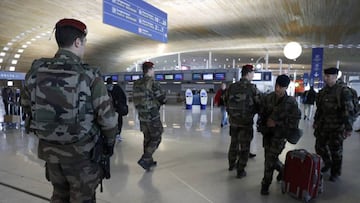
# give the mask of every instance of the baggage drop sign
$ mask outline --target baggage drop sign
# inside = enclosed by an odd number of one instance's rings
[[[103,0],[103,23],[117,27],[139,35],[148,38],[165,43],[167,42],[167,14],[142,0]]]

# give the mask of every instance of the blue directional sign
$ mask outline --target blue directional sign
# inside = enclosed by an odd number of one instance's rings
[[[318,88],[321,88],[322,86],[322,73],[323,55],[323,48],[313,48],[312,51],[312,62],[310,80],[310,86],[315,85],[316,82],[318,84]]]
[[[0,71],[0,79],[5,80],[25,80],[25,77],[26,73],[19,72],[5,71]]]
[[[167,41],[167,14],[142,0],[103,0],[103,22],[105,23],[131,32],[148,38],[166,43]]]

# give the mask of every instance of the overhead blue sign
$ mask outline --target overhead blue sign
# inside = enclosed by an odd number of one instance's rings
[[[320,89],[322,86],[322,73],[323,55],[323,48],[313,48],[312,51],[312,62],[311,69],[310,82],[310,86],[314,86],[316,82],[317,84],[317,85]]]
[[[3,80],[25,80],[26,73],[19,72],[5,71],[0,71],[0,79]]]
[[[167,41],[167,14],[142,0],[103,0],[103,22],[105,23],[131,32],[148,38],[166,43]]]

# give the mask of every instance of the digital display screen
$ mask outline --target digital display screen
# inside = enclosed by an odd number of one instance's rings
[[[271,81],[272,79],[272,73],[270,72],[263,72],[262,76],[262,80],[265,81]]]
[[[165,74],[165,80],[173,80],[174,78],[173,74]]]
[[[225,73],[214,73],[214,79],[217,80],[225,80]]]
[[[202,75],[199,73],[193,73],[192,75],[192,79],[195,80],[202,80]]]
[[[124,78],[125,81],[131,81],[132,79],[131,75],[125,75]]]
[[[261,81],[262,79],[262,73],[260,72],[254,72],[253,82],[254,81]]]
[[[118,75],[112,75],[111,77],[114,82],[117,82],[118,80]]]
[[[181,73],[178,73],[174,74],[174,80],[183,80],[183,74]]]
[[[204,73],[203,76],[203,80],[213,80],[213,74],[211,73]]]
[[[132,80],[134,81],[140,79],[140,75],[132,75]]]
[[[164,80],[164,75],[162,74],[155,74],[155,80]]]

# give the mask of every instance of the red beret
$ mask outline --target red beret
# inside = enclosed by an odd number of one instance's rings
[[[142,66],[144,68],[152,68],[154,64],[151,62],[144,62]]]
[[[79,30],[85,34],[85,35],[87,34],[87,30],[86,25],[82,22],[78,20],[74,19],[69,19],[63,18],[65,19],[62,19],[57,22],[55,27],[56,29],[62,27],[66,26],[70,26],[75,28]]]
[[[242,69],[242,73],[247,74],[247,73],[255,71],[253,65],[247,64],[243,66]]]

